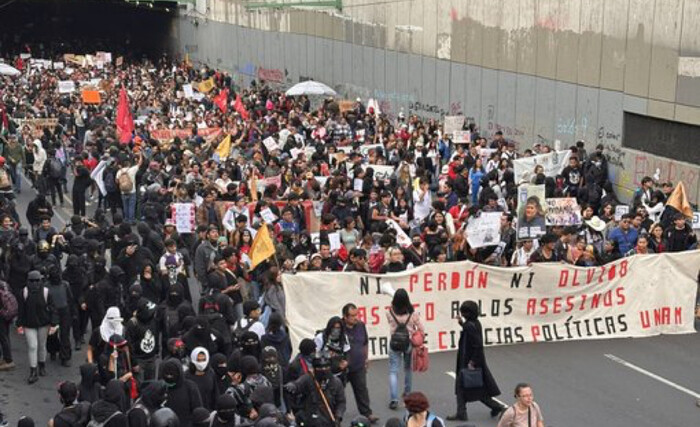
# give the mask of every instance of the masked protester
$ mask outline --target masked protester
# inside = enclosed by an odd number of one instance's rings
[[[193,411],[192,418],[192,427],[210,427],[212,420],[212,413],[204,408],[200,407],[201,408],[197,408]]]
[[[346,408],[346,402],[343,383],[331,373],[331,361],[324,358],[315,358],[313,362],[313,372],[310,372],[293,382],[287,383],[284,387],[287,392],[300,397],[301,401],[301,409],[296,412],[295,416],[300,424],[329,427],[334,427],[341,424]]]
[[[221,351],[223,352],[223,343],[217,331],[211,328],[207,315],[201,315],[196,318],[194,326],[187,331],[183,336],[183,340],[187,349],[187,351],[191,353],[196,347],[204,347],[212,354]]]
[[[177,415],[180,421],[180,427],[190,427],[192,424],[192,414],[195,408],[201,407],[202,403],[200,394],[196,384],[184,377],[182,365],[176,359],[170,359],[160,364],[160,378],[164,381],[167,388],[167,398],[165,406],[173,410]]]
[[[115,334],[123,335],[123,320],[121,316],[121,313],[118,307],[110,307],[101,321],[99,328],[94,328],[88,344],[87,355],[87,363],[96,363],[102,353],[103,354],[111,336]]]
[[[58,333],[51,335],[47,341],[47,349],[51,356],[51,360],[55,360],[55,354],[59,353],[62,366],[68,367],[71,366],[71,329],[75,306],[74,299],[71,289],[68,283],[61,279],[60,271],[56,266],[51,266],[48,273],[49,293],[50,297],[53,302],[55,311],[58,318]]]
[[[209,410],[213,410],[219,391],[216,382],[216,376],[210,366],[210,358],[209,353],[204,347],[197,347],[191,352],[190,359],[190,369],[185,375],[186,378],[196,384],[199,390],[202,401],[202,406]]]
[[[154,381],[143,389],[139,398],[134,403],[131,409],[128,413],[128,423],[129,427],[149,427],[151,419],[153,414],[162,407],[166,400],[167,396],[167,389],[164,382],[160,381]]]
[[[216,411],[211,414],[212,419],[210,425],[210,426],[223,427],[233,427],[240,424],[238,415],[236,411],[236,401],[234,397],[228,394],[223,394],[216,399]]]
[[[241,355],[246,356],[253,356],[256,360],[260,360],[260,356],[261,350],[260,340],[255,332],[248,331],[243,334],[240,340]]]
[[[340,377],[342,381],[345,381],[346,372],[348,364],[347,360],[347,356],[351,348],[347,337],[345,333],[345,326],[340,317],[334,316],[328,322],[325,330],[316,335],[315,340],[317,354],[329,360],[330,360],[333,374]]]
[[[299,352],[289,366],[287,381],[294,381],[311,371],[313,359],[316,351],[316,345],[312,339],[304,338],[300,343],[298,348]]]
[[[231,385],[226,389],[225,394],[232,396],[235,400],[236,412],[242,422],[251,422],[257,418],[257,412],[254,408],[244,381],[242,357],[240,351],[236,349],[229,357],[227,364],[228,375],[231,380]]]
[[[91,417],[91,423],[105,427],[122,427],[127,425],[127,418],[124,412],[128,406],[127,398],[124,392],[123,384],[118,380],[112,379],[106,384],[104,395],[102,399],[97,401],[92,404],[90,409]]]
[[[284,367],[288,367],[292,352],[291,342],[288,334],[284,326],[284,317],[279,313],[275,312],[270,315],[265,335],[261,339],[261,343],[262,347],[273,346],[276,350],[279,357],[280,364]]]
[[[132,356],[130,347],[126,339],[122,336],[118,334],[114,334],[110,338],[108,345],[105,350],[100,356],[98,362],[98,367],[103,384],[107,384],[112,379],[117,379],[122,383],[124,388],[128,393],[128,397],[136,398],[138,386],[134,375],[139,369],[137,363]]]
[[[90,403],[97,401],[101,396],[102,392],[101,383],[101,379],[99,374],[98,365],[91,363],[84,363],[80,368],[81,381],[78,386],[79,392],[78,400]]]
[[[158,324],[155,318],[156,310],[156,304],[142,297],[138,304],[135,315],[128,321],[125,327],[125,334],[127,341],[132,344],[134,358],[140,368],[139,377],[140,382],[155,379],[156,375],[156,359],[160,351],[158,335],[159,335]]]
[[[125,307],[125,314],[127,318],[130,318],[136,314],[137,308],[140,302],[143,298],[143,291],[141,285],[137,283],[130,286],[126,295],[124,307]]]
[[[21,297],[18,301],[18,317],[17,321],[18,333],[25,335],[26,339],[30,370],[30,374],[27,380],[30,385],[38,380],[38,375],[46,376],[45,364],[46,360],[46,341],[49,334],[55,333],[58,322],[58,318],[49,290],[44,286],[41,274],[37,271],[29,271],[27,285],[23,290]]]
[[[270,383],[273,393],[275,406],[285,413],[286,411],[286,404],[284,401],[283,385],[286,378],[286,373],[280,363],[277,351],[274,347],[268,346],[263,349],[261,355],[261,363],[262,373]]]
[[[221,394],[231,386],[231,378],[228,374],[228,365],[227,360],[225,355],[221,353],[217,353],[211,356],[210,366],[215,375],[217,388]]]
[[[38,271],[43,274],[41,275],[48,276],[49,267],[52,266],[60,267],[59,263],[55,256],[51,252],[51,248],[49,243],[45,240],[40,240],[37,245],[37,254],[32,257],[31,265],[31,269]]]
[[[69,427],[86,425],[90,418],[90,403],[86,402],[77,402],[79,391],[78,387],[72,381],[66,381],[59,384],[58,391],[60,400],[63,407],[47,424],[51,427]]]
[[[159,306],[158,313],[158,318],[162,340],[162,344],[164,351],[167,347],[167,344],[169,339],[178,337],[182,326],[182,320],[185,318],[180,318],[181,308],[186,307],[191,311],[194,311],[190,303],[184,300],[184,290],[182,285],[176,283],[168,288],[166,300]]]

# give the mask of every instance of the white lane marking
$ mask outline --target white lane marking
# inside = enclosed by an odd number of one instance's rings
[[[651,372],[631,363],[612,354],[605,354],[604,356],[609,359],[613,361],[636,371],[669,386],[698,399],[700,399],[700,394],[694,391],[677,384],[671,381]]]
[[[453,371],[445,371],[445,374],[449,376],[454,379],[456,379],[456,373]],[[509,406],[500,400],[494,397],[493,400],[505,407],[505,406]]]

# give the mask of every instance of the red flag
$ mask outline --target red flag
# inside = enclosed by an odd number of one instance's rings
[[[249,118],[249,114],[245,108],[241,99],[240,94],[236,94],[236,99],[234,103],[234,108],[241,116],[244,120],[248,120]]]
[[[118,107],[117,113],[116,124],[120,142],[124,144],[129,143],[131,140],[134,129],[134,121],[129,107],[128,98],[126,90],[122,87],[120,91]]]
[[[218,95],[214,98],[214,102],[221,110],[224,114],[227,112],[227,108],[228,94],[229,93],[228,89],[223,89],[225,90],[220,91]]]

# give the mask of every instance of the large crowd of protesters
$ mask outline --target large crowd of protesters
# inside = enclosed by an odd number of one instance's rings
[[[575,197],[581,209],[581,225],[550,226],[539,239],[521,240],[516,234],[518,185],[513,170],[513,160],[550,152],[555,147],[508,140],[499,132],[486,138],[475,123],[464,123],[471,140],[456,145],[444,131],[443,122],[401,112],[390,118],[369,101],[286,96],[280,88],[259,80],[240,88],[229,73],[183,61],[112,61],[96,66],[33,67],[28,59],[11,58],[21,76],[1,77],[0,237],[1,313],[2,371],[15,369],[9,338],[14,327],[26,337],[30,370],[27,380],[30,385],[46,375],[47,357],[66,366],[79,360],[80,382],[63,381],[58,390],[64,407],[51,421],[51,426],[124,426],[173,425],[175,417],[181,426],[284,425],[340,425],[346,410],[345,385],[350,382],[361,416],[349,424],[363,427],[378,420],[370,406],[366,377],[367,332],[351,302],[293,351],[287,329],[281,275],[310,271],[400,272],[428,263],[446,263],[466,260],[498,266],[520,266],[538,262],[562,262],[583,266],[601,265],[625,256],[696,249],[698,241],[685,215],[662,209],[675,184],[645,177],[626,214],[616,217],[617,198],[610,181],[604,148],[580,140],[570,147],[571,159],[560,175],[547,176],[535,169],[528,184],[544,184],[547,197]],[[403,397],[409,416],[393,425],[438,426],[423,393],[412,392],[410,352],[396,350],[392,355],[389,407],[397,410],[399,400],[397,375],[402,361],[406,378]],[[483,212],[502,212],[499,245],[471,248],[465,231],[469,222]],[[423,329],[405,291],[395,293],[388,316],[392,329]],[[268,227],[276,254],[251,268],[250,250],[260,227]],[[116,125],[121,88],[127,91],[135,128],[125,141]],[[98,103],[84,103],[79,90],[61,94],[58,84],[70,80],[98,86],[101,96]],[[172,205],[194,203],[191,232],[179,232]],[[73,216],[62,230],[51,225],[59,206],[66,208],[70,196]],[[13,194],[36,191],[25,213],[16,211]],[[470,398],[488,403],[495,417],[505,409],[488,399],[494,392]],[[48,126],[33,126],[34,119],[57,119]],[[411,240],[400,245],[400,234]]]

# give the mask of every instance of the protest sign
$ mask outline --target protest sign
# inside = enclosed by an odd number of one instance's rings
[[[412,242],[410,238],[394,219],[386,219],[386,224],[396,232],[396,241],[400,246],[405,247],[411,246]]]
[[[452,142],[456,144],[465,143],[469,143],[471,140],[470,132],[468,131],[456,131],[454,132],[453,133]]]
[[[58,118],[43,118],[23,119],[13,118],[12,120],[16,123],[21,130],[26,126],[29,130],[33,137],[42,137],[44,128],[47,128],[54,132],[56,127],[58,124]]]
[[[700,212],[694,212],[693,215],[692,224],[692,228],[695,229],[700,229]]]
[[[518,189],[518,213],[517,236],[518,240],[526,240],[538,238],[546,233],[545,211],[546,205],[544,204],[545,196],[545,185],[521,185]]]
[[[461,328],[456,320],[461,302],[472,299],[480,306],[484,346],[526,343],[638,337],[694,332],[694,312],[697,287],[697,267],[700,263],[700,251],[682,252],[627,257],[603,266],[586,268],[554,263],[533,264],[529,267],[502,268],[469,262],[429,263],[408,271],[382,275],[335,272],[313,272],[281,275],[286,299],[286,314],[294,349],[302,339],[312,337],[350,300],[357,305],[360,319],[367,326],[369,358],[387,358],[390,330],[385,310],[391,303],[391,297],[382,293],[382,286],[406,289],[422,319],[426,334],[426,344],[431,352],[457,350]],[[324,304],[318,304],[320,295]]]
[[[627,214],[630,210],[628,205],[616,205],[615,210],[614,217],[615,221],[620,221],[623,215]]]
[[[64,69],[65,67],[65,66],[64,62],[60,62],[60,61],[58,62],[53,62],[53,68],[56,70]]]
[[[546,225],[551,226],[565,226],[580,225],[582,222],[581,209],[577,202],[576,198],[548,198],[545,200],[546,206]]]
[[[482,212],[478,217],[474,217],[469,219],[466,230],[467,240],[471,248],[478,248],[496,245],[500,243],[500,231],[502,212]]]
[[[395,170],[395,166],[385,165],[365,165],[361,166],[366,170],[370,166],[374,171],[374,178],[377,180],[386,180],[391,178]]]
[[[193,132],[192,128],[187,128],[183,129],[158,129],[150,131],[151,137],[159,141],[161,144],[171,142],[175,137],[179,137],[181,139],[187,139],[193,136]],[[218,127],[214,127],[210,128],[203,128],[197,129],[197,135],[203,137],[208,142],[217,139],[221,134],[222,130]]]
[[[123,56],[120,56],[116,58],[115,63],[116,66],[119,67],[123,64]]]
[[[479,148],[479,155],[482,161],[482,165],[486,165],[491,155],[497,151],[497,149],[489,148]]]
[[[340,235],[337,231],[332,233],[328,233],[328,237],[330,248],[331,251],[335,251],[341,248],[341,244]]]
[[[262,141],[267,150],[270,152],[274,150],[278,150],[280,148],[279,147],[276,141],[272,137],[268,137]]]
[[[338,103],[340,113],[343,113],[352,110],[354,106],[354,101],[350,100],[339,100]]]
[[[193,88],[191,84],[187,84],[183,85],[183,92],[186,99],[190,99],[193,98],[194,94],[194,92]]]
[[[515,183],[530,182],[535,175],[534,172],[536,165],[542,165],[544,176],[553,177],[561,173],[568,164],[571,154],[571,150],[563,150],[535,156],[520,158],[513,160],[514,174]]]
[[[444,134],[451,135],[458,131],[462,131],[463,125],[464,125],[465,117],[463,116],[444,116],[444,125],[443,130]]]
[[[97,104],[101,103],[101,96],[98,90],[83,90],[81,93],[83,103],[88,104]]]
[[[265,208],[260,210],[260,215],[263,220],[268,224],[272,224],[277,220],[277,216],[274,214],[270,208]]]
[[[192,233],[195,228],[195,204],[190,202],[191,203],[173,203],[171,206],[171,218],[175,224],[178,233]]]
[[[72,93],[75,89],[75,82],[71,80],[67,80],[65,81],[59,81],[58,84],[58,92],[62,94]]]
[[[378,148],[384,149],[382,144],[371,144],[369,145],[363,145],[359,147],[359,151],[362,156],[367,158],[370,152],[370,151],[374,151]],[[350,152],[352,149],[352,147],[350,147]]]

